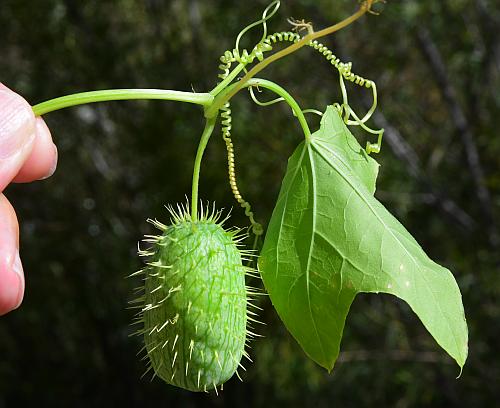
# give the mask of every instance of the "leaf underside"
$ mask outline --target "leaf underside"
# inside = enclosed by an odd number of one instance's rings
[[[367,155],[347,128],[335,108],[329,106],[323,117],[320,129],[311,136],[310,140],[301,143],[289,160],[287,170],[275,209],[272,216],[259,262],[259,268],[266,288],[281,319],[309,357],[328,370],[332,370],[339,353],[340,344],[347,314],[357,293],[387,293],[399,297],[408,304],[440,346],[462,367],[467,357],[468,332],[459,288],[451,272],[430,260],[409,232],[387,210],[374,196],[378,167],[377,162]]]

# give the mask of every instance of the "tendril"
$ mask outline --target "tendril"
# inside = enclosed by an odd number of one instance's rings
[[[221,63],[219,67],[222,72],[219,74],[219,78],[223,81],[228,77],[230,69],[233,63],[237,63],[246,65],[253,62],[256,58],[261,62],[264,58],[263,54],[273,49],[270,41],[265,41],[268,39],[267,30],[267,21],[274,16],[280,6],[280,0],[274,0],[264,11],[261,19],[249,25],[242,30],[237,37],[235,44],[235,48],[231,51],[227,50],[220,59]],[[253,233],[257,236],[262,235],[263,231],[262,225],[255,221],[254,214],[251,209],[251,205],[242,196],[237,185],[236,176],[234,147],[231,135],[232,123],[232,119],[230,103],[226,102],[221,109],[222,136],[226,146],[227,153],[229,182],[233,195],[241,207],[245,209],[245,214],[250,220]],[[240,52],[240,43],[243,36],[250,30],[258,25],[262,25],[263,33],[262,38],[250,53],[245,49]],[[251,86],[250,91],[253,100],[258,104],[265,106],[281,101],[282,97],[268,102],[260,102],[256,97]]]
[[[359,118],[353,110],[348,106],[347,107],[350,111],[350,115],[354,116],[355,121],[349,121],[349,125],[358,125],[366,131],[372,134],[378,135],[377,143],[372,143],[368,141],[366,145],[366,150],[365,148],[367,154],[374,153],[379,153],[381,149],[381,145],[384,132],[384,129],[380,129],[376,130],[372,129],[365,125],[365,123],[361,120]]]
[[[229,101],[223,107],[221,112],[222,124],[222,136],[226,145],[228,165],[228,170],[229,182],[233,195],[241,207],[245,209],[245,214],[249,219],[251,223],[253,233],[257,236],[263,234],[263,228],[261,224],[255,221],[254,214],[251,209],[251,204],[244,200],[239,190],[236,179],[235,159],[234,148],[231,137],[232,121],[231,111]]]
[[[348,102],[347,92],[344,81],[344,76],[340,73],[339,78],[341,91],[343,99],[343,103],[340,107],[339,111],[340,113],[344,112],[344,122],[348,125],[359,126],[369,133],[379,135],[378,139],[376,143],[367,142],[366,149],[367,154],[375,153],[379,153],[381,149],[381,145],[384,129],[375,130],[370,128],[365,124],[371,117],[377,106],[377,92],[375,83],[371,80],[371,87],[373,91],[373,105],[361,120],[350,106]],[[349,119],[351,115],[354,119],[354,121]]]
[[[235,50],[239,51],[239,44],[242,38],[248,31],[257,26],[262,25],[263,31],[262,39],[258,42],[260,43],[266,38],[267,34],[267,21],[274,16],[280,7],[280,0],[275,0],[270,4],[269,4],[263,12],[261,19],[249,25],[242,30],[237,37],[235,44]]]
[[[248,89],[252,99],[257,105],[265,107],[268,106],[281,102],[285,100],[283,97],[279,97],[272,100],[263,102],[259,100],[258,99],[255,94],[253,90],[254,86],[250,86]],[[259,92],[261,91],[257,88]]]
[[[379,136],[376,144],[367,142],[366,150],[368,154],[380,152],[383,130],[374,130],[365,125],[375,111],[377,104],[377,89],[374,82],[352,72],[352,62],[344,63],[327,47],[315,39],[307,44],[321,54],[339,71],[340,84],[343,98],[343,104],[334,104],[344,118],[344,122],[348,125],[358,125],[368,132]],[[285,42],[298,43],[302,38],[298,31],[306,29],[309,33],[313,32],[313,25],[302,20],[289,19],[289,23],[293,25],[297,32],[286,31],[267,35],[267,21],[275,15],[280,6],[280,0],[275,0],[263,11],[262,18],[244,28],[237,36],[234,49],[226,51],[220,58],[221,63],[219,67],[221,72],[218,77],[223,81],[230,75],[230,70],[233,63],[242,64],[246,73],[246,65],[253,63],[256,59],[263,61],[265,52],[271,51],[276,43]],[[231,135],[232,119],[230,102],[226,102],[221,108],[222,137],[226,145],[228,166],[229,183],[233,194],[238,203],[245,209],[245,213],[250,221],[253,232],[257,237],[263,233],[262,225],[255,221],[251,206],[242,196],[237,185],[236,176],[234,147]],[[373,97],[373,103],[368,112],[361,118],[353,111],[348,102],[347,91],[344,80],[348,81],[365,88],[372,89]],[[240,50],[240,43],[245,33],[258,26],[262,26],[263,34],[261,39],[249,53],[247,49]],[[267,106],[283,101],[283,98],[278,98],[268,101],[262,102],[256,96],[252,86],[248,88],[252,99],[259,106]],[[306,109],[303,113],[313,113],[321,116],[322,113],[314,109]],[[383,0],[366,1],[369,12],[371,9],[371,5]],[[354,120],[350,120],[351,115]]]
[[[310,34],[314,32],[313,26],[311,22],[306,22],[304,19],[300,20],[295,19],[291,18],[288,18],[287,21],[290,24],[294,27],[293,30],[297,32],[297,33],[304,30],[307,30],[308,34]]]
[[[368,1],[364,1],[364,4],[367,9],[367,12],[370,14],[378,16],[381,13],[373,11],[372,8],[374,4],[381,3],[385,4],[386,2],[386,0],[373,0],[369,2]]]
[[[367,142],[366,153],[380,153],[382,137],[384,129],[374,130],[365,125],[365,124],[372,116],[376,109],[378,101],[377,88],[375,82],[358,75],[352,72],[352,62],[347,63],[341,62],[339,58],[334,55],[332,51],[322,44],[317,41],[311,41],[310,46],[319,52],[338,70],[343,102],[339,111],[343,117],[344,122],[348,125],[360,126],[369,133],[379,135],[377,143],[373,143]],[[354,83],[358,85],[372,90],[373,100],[372,105],[366,114],[360,119],[348,103],[347,91],[344,80]],[[349,120],[351,115],[355,120]]]
[[[309,113],[317,115],[321,117],[323,116],[323,112],[320,111],[316,109],[305,109],[301,111],[305,114],[307,114]]]
[[[359,125],[363,129],[369,133],[373,134],[378,135],[377,143],[370,143],[368,140],[365,150],[367,154],[374,153],[379,153],[381,148],[381,144],[384,132],[384,129],[375,130],[368,127],[357,115],[348,104],[344,103],[340,104],[338,103],[333,104],[334,108],[338,111],[340,115],[347,115],[347,117],[351,116],[356,120],[346,122],[346,124],[351,125]]]

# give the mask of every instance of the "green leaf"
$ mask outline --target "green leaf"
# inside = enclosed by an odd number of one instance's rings
[[[359,292],[392,294],[406,301],[438,343],[463,367],[467,356],[468,335],[460,291],[451,272],[430,260],[409,232],[373,196],[378,169],[377,163],[367,155],[346,127],[335,109],[330,106],[323,117],[320,129],[298,147],[290,159],[277,204],[272,216],[259,262],[259,269],[273,304],[288,329],[311,359],[331,371],[338,356],[346,316],[355,297]]]

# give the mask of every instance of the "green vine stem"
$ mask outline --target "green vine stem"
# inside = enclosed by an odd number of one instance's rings
[[[210,138],[213,132],[215,125],[217,121],[217,116],[207,119],[200,141],[197,151],[194,166],[192,185],[191,208],[191,214],[193,222],[197,220],[198,200],[198,192],[199,182],[201,163],[205,149]]]
[[[201,105],[208,109],[220,98],[224,98],[237,84],[228,87],[215,98],[211,93],[197,93],[178,91],[154,89],[124,89],[93,91],[73,94],[53,99],[33,106],[34,113],[38,116],[65,108],[90,103],[121,100],[153,99],[177,101]],[[191,205],[191,214],[194,221],[197,217],[199,178],[202,158],[206,147],[215,126],[218,114],[206,119],[206,124],[199,143],[195,160],[193,175]],[[299,105],[285,89],[275,83],[263,79],[253,78],[246,83],[246,87],[261,87],[270,90],[280,96],[289,104],[303,129],[307,141],[311,133],[304,115]]]
[[[228,76],[213,89],[210,92],[211,95],[215,96],[218,94],[228,86],[238,75],[242,70],[244,70],[247,64],[245,63],[239,63],[231,72]]]
[[[278,60],[297,51],[311,42],[325,36],[329,35],[346,27],[367,13],[371,11],[372,5],[383,0],[364,0],[356,13],[336,24],[316,32],[312,31],[299,41],[272,55],[260,62],[247,72],[245,76],[236,83],[236,86],[232,87],[230,92],[224,92],[225,97],[219,99],[215,102],[206,110],[205,115],[208,117],[215,115],[218,110],[237,93],[242,89],[246,87],[249,80],[273,62]],[[214,95],[219,86],[210,92]],[[241,70],[240,65],[235,68]]]
[[[297,118],[302,129],[306,140],[308,141],[311,135],[311,132],[304,114],[296,100],[281,86],[271,81],[259,78],[252,78],[244,85],[247,87],[258,87],[267,89],[282,97],[284,101],[288,104]],[[227,98],[227,94],[232,93],[232,90],[239,84],[237,83],[228,87],[218,95],[212,103],[209,108],[214,105],[218,105],[218,100]]]
[[[200,141],[195,159],[192,184],[191,207],[191,212],[192,220],[196,222],[198,209],[198,198],[199,182],[201,163],[205,149],[212,134],[216,123],[218,115],[214,115],[216,116],[207,118],[205,126]],[[253,78],[246,83],[246,87],[261,87],[271,91],[283,98],[285,102],[289,105],[297,118],[303,130],[306,141],[309,141],[311,133],[304,114],[295,99],[283,88],[277,84],[268,80],[257,78]],[[226,92],[231,92],[231,90],[236,84],[222,91],[218,98],[223,98]],[[209,106],[216,103],[214,99]]]
[[[53,99],[33,106],[34,113],[38,116],[65,108],[84,104],[117,100],[150,99],[179,101],[201,105],[208,109],[215,104],[218,99],[223,98],[238,85],[234,84],[223,91],[215,98],[211,93],[196,93],[177,91],[153,89],[124,89],[93,91],[73,94]],[[205,149],[214,129],[219,114],[213,116],[207,117],[205,127],[200,140],[195,160],[193,174],[191,204],[191,213],[193,221],[197,220],[198,204],[198,193],[201,163]],[[270,90],[283,98],[290,107],[299,121],[304,133],[306,140],[309,140],[311,133],[304,114],[295,99],[283,88],[277,84],[267,80],[257,78],[253,78],[246,82],[246,87],[260,87]]]
[[[290,107],[297,118],[302,129],[307,142],[311,136],[311,132],[304,114],[302,110],[296,100],[282,87],[275,83],[271,81],[259,78],[251,78],[247,83],[247,87],[259,87],[267,89],[275,93],[279,96],[283,98],[284,100]]]
[[[65,108],[89,103],[102,102],[107,101],[148,99],[177,101],[196,104],[204,106],[210,106],[214,99],[214,96],[208,93],[199,93],[179,91],[155,89],[114,89],[112,90],[102,90],[78,93],[56,98],[33,106],[34,113],[38,116],[51,112]]]

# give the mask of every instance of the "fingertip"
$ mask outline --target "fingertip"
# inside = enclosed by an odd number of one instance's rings
[[[53,142],[50,131],[42,118],[36,118],[36,135],[32,152],[24,164],[19,172],[13,180],[13,182],[20,183],[24,183],[48,178],[54,173],[57,166],[58,155],[57,148]]]
[[[0,194],[0,315],[3,315],[19,307],[23,299],[25,285],[24,274],[19,254],[19,229],[16,215],[13,208],[4,196]]]
[[[23,275],[21,261],[18,253],[13,256],[2,256],[0,263],[0,316],[4,315],[18,308],[22,303],[24,296],[24,289],[25,283]]]

